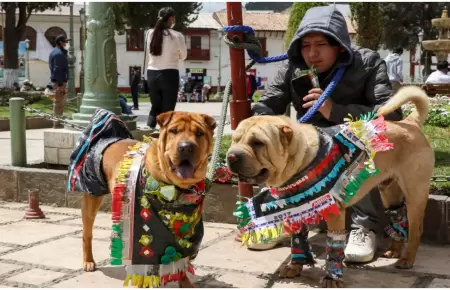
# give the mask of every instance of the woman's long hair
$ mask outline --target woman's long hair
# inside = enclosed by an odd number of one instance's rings
[[[168,25],[168,19],[176,14],[175,13],[174,9],[170,7],[165,7],[160,9],[158,15],[158,19],[155,26],[152,34],[152,38],[150,44],[150,54],[156,56],[160,56],[162,52],[163,35],[166,30],[170,28]]]

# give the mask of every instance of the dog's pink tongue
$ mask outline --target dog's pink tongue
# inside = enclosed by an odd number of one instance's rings
[[[191,178],[193,177],[194,173],[194,169],[192,165],[183,164],[183,165],[178,166],[176,170],[177,174],[177,176],[184,179]]]

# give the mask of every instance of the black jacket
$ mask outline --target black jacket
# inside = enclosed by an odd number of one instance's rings
[[[332,6],[322,6],[309,9],[305,15],[288,49],[288,63],[282,66],[272,83],[258,102],[252,106],[252,114],[283,115],[288,104],[292,103],[297,112],[297,119],[304,115],[308,109],[301,108],[304,103],[303,99],[308,93],[301,80],[295,76],[294,71],[298,68],[302,70],[307,68],[301,53],[301,38],[311,32],[319,32],[329,35],[338,41],[344,49],[330,73],[319,83],[323,91],[329,84],[338,68],[346,66],[346,70],[330,97],[334,103],[329,120],[325,119],[319,111],[307,122],[322,127],[326,127],[343,123],[343,119],[350,114],[354,117],[359,117],[362,113],[374,112],[391,97],[392,91],[384,60],[380,58],[379,54],[369,49],[357,47],[352,47],[348,33],[345,19],[340,12]],[[391,120],[402,120],[401,109],[385,117]]]

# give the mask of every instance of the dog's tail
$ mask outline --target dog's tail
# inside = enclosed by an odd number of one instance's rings
[[[378,110],[377,115],[385,115],[390,113],[396,110],[406,103],[410,102],[414,103],[416,109],[405,119],[414,121],[422,127],[423,126],[428,115],[429,107],[429,103],[427,94],[423,90],[416,86],[407,86],[399,89],[399,91],[385,104]]]

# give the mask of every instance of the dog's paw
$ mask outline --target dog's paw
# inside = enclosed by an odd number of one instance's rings
[[[413,263],[408,262],[407,259],[403,258],[399,259],[395,264],[395,268],[400,269],[409,269],[413,268]]]
[[[92,272],[96,270],[96,266],[95,262],[83,262],[83,268],[85,272]]]
[[[391,250],[386,251],[383,255],[383,257],[388,258],[400,258],[401,254],[402,253],[397,251]]]
[[[292,278],[296,277],[300,275],[302,270],[303,270],[303,265],[299,264],[297,264],[289,263],[280,270],[279,277],[284,278]]]
[[[180,280],[179,283],[179,287],[182,288],[197,288],[190,280],[189,278],[185,277],[185,278]]]
[[[344,282],[341,280],[334,280],[327,277],[323,277],[321,281],[321,284],[322,288],[344,288]]]

